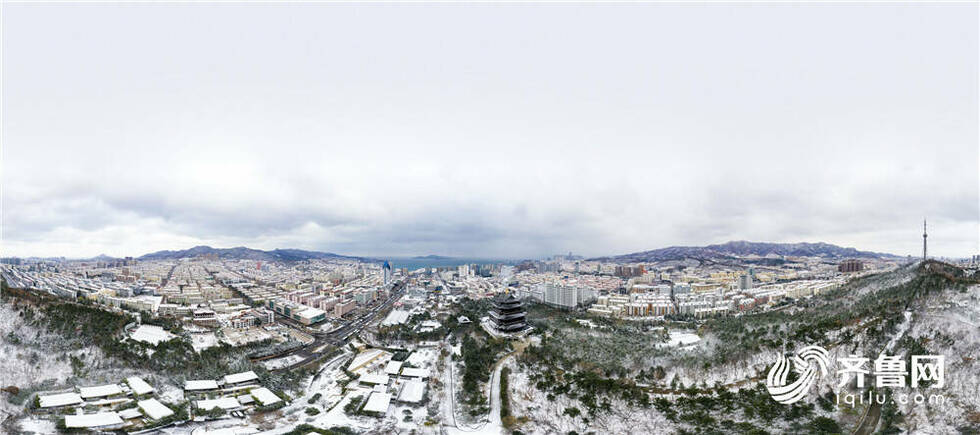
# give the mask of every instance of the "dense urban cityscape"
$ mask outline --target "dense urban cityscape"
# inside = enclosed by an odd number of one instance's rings
[[[561,432],[602,422],[622,430],[635,424],[647,431],[709,428],[712,424],[673,413],[660,401],[749,380],[765,371],[767,363],[751,357],[717,374],[683,362],[692,358],[725,361],[726,320],[802,311],[830,297],[859,293],[881,277],[906,276],[931,265],[953,268],[962,279],[978,281],[979,257],[945,263],[927,259],[923,236],[923,257],[913,259],[818,244],[778,244],[735,242],[674,253],[669,249],[643,253],[654,261],[623,261],[637,255],[588,259],[568,253],[544,259],[406,269],[393,262],[298,251],[290,261],[267,259],[267,251],[203,247],[150,254],[142,257],[79,259],[3,258],[3,284],[5,419],[6,430],[47,432],[73,430],[180,433],[337,432]],[[583,379],[569,380],[578,388],[592,388],[602,400],[565,391],[565,399],[539,379],[590,365],[586,357],[556,372],[538,358],[560,340],[565,351],[591,353],[615,385],[586,387]],[[807,424],[840,427],[832,407],[801,412],[801,421],[788,420],[777,427],[793,431]],[[37,356],[41,345],[66,349],[55,361]],[[608,406],[621,410],[649,408],[646,416],[626,418]],[[633,372],[633,358],[661,362]],[[746,414],[744,428],[762,429]],[[738,333],[740,341],[752,336],[748,327]],[[969,299],[977,301],[976,284]],[[741,254],[748,249],[767,254]]]
[[[980,435],[980,2],[707,1],[543,2],[265,0],[0,0],[0,434],[265,435],[814,435]]]

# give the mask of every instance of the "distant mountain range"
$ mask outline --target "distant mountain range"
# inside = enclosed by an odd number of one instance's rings
[[[708,245],[703,247],[677,246],[616,256],[594,258],[593,260],[628,262],[644,262],[692,259],[720,259],[753,255],[764,257],[769,255],[786,256],[802,256],[832,258],[901,258],[893,254],[862,251],[850,247],[846,248],[826,243],[775,243],[740,241],[731,241],[723,244]]]
[[[432,254],[428,255],[411,257],[412,259],[421,260],[452,260],[453,258],[454,257],[443,256]]]
[[[197,246],[189,249],[176,251],[165,250],[147,254],[138,258],[142,260],[154,260],[191,258],[203,255],[214,255],[222,259],[242,259],[260,261],[300,261],[314,259],[345,259],[361,261],[377,261],[372,259],[339,255],[332,253],[294,249],[278,249],[267,251],[244,247],[224,248],[213,248],[209,246]]]
[[[849,247],[843,247],[826,243],[775,243],[740,241],[731,241],[726,243],[700,247],[694,246],[676,246],[621,255],[597,257],[589,260],[617,262],[650,262],[692,259],[713,260],[733,259],[737,257],[755,256],[820,257],[831,259],[852,258],[903,258],[892,254],[864,251]],[[260,261],[301,261],[315,259],[342,259],[367,262],[379,262],[383,261],[376,258],[349,256],[326,252],[291,249],[260,250],[245,247],[215,248],[208,246],[198,246],[184,250],[163,250],[139,256],[138,260],[160,260],[190,258],[205,255],[214,255],[222,259],[242,259]],[[405,257],[400,259],[402,263],[430,262],[460,262],[466,259],[431,254],[423,256]],[[92,261],[111,261],[120,259],[103,254],[85,260]],[[52,260],[64,260],[64,258],[52,258]]]

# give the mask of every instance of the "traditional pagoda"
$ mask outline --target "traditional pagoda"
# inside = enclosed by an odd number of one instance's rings
[[[528,327],[526,320],[526,313],[522,302],[511,294],[502,294],[492,300],[492,308],[489,314],[489,319],[491,324],[496,331],[500,333],[514,333],[522,331]]]

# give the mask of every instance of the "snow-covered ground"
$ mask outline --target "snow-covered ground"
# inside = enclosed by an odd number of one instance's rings
[[[907,387],[895,391],[900,394],[942,395],[945,400],[944,404],[911,403],[898,406],[900,411],[911,425],[924,433],[956,433],[967,421],[980,422],[980,349],[980,286],[973,286],[965,292],[949,291],[928,298],[926,309],[912,313],[906,335],[911,338],[917,338],[925,341],[928,354],[945,356],[945,381],[942,387],[916,388]]]
[[[303,357],[299,355],[290,355],[285,357],[263,361],[262,364],[266,369],[270,370],[274,370],[292,365],[297,363],[303,360]]]
[[[686,349],[692,348],[694,344],[698,343],[702,339],[698,335],[692,332],[675,331],[671,330],[669,333],[669,339],[664,345],[670,347],[675,347],[679,346]]]
[[[159,326],[153,325],[139,325],[131,334],[131,338],[134,340],[149,343],[155,345],[168,340],[177,337]]]
[[[199,333],[191,334],[192,344],[193,349],[199,352],[205,349],[216,346],[219,344],[218,340],[214,333],[208,332],[206,333]]]
[[[642,433],[657,434],[674,432],[675,425],[654,409],[637,409],[614,397],[610,398],[612,412],[599,415],[585,426],[581,418],[574,418],[564,414],[565,408],[581,406],[579,402],[562,395],[549,400],[544,392],[537,390],[529,380],[526,372],[517,369],[509,377],[512,415],[526,417],[530,420],[518,428],[521,432],[529,434],[544,434],[566,433],[573,431],[580,433],[592,432],[613,434]]]
[[[47,419],[32,417],[27,417],[22,419],[18,422],[20,430],[28,433],[47,434],[51,434],[58,433],[55,422]]]
[[[182,397],[182,392],[165,377],[155,373],[127,366],[104,355],[97,347],[76,343],[68,338],[39,329],[25,322],[9,304],[0,304],[0,357],[0,387],[14,386],[27,393],[50,391],[66,391],[78,386],[91,386],[112,383],[122,383],[128,376],[139,376],[156,388],[162,401],[175,402]],[[45,434],[56,433],[54,422],[44,417],[26,415],[23,403],[12,403],[4,392],[0,402],[0,422],[13,415],[20,419],[14,423],[24,431]],[[80,363],[73,371],[71,362],[73,357]]]

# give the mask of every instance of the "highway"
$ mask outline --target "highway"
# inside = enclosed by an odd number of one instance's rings
[[[387,299],[360,316],[347,322],[344,326],[329,332],[308,332],[315,337],[314,342],[301,348],[290,351],[275,357],[280,358],[296,354],[303,359],[291,365],[274,370],[289,370],[303,367],[312,363],[335,348],[345,346],[349,341],[351,337],[355,336],[366,326],[376,319],[377,315],[388,308],[403,295],[405,288],[404,282],[398,282],[392,289]],[[291,320],[282,323],[295,324]]]

